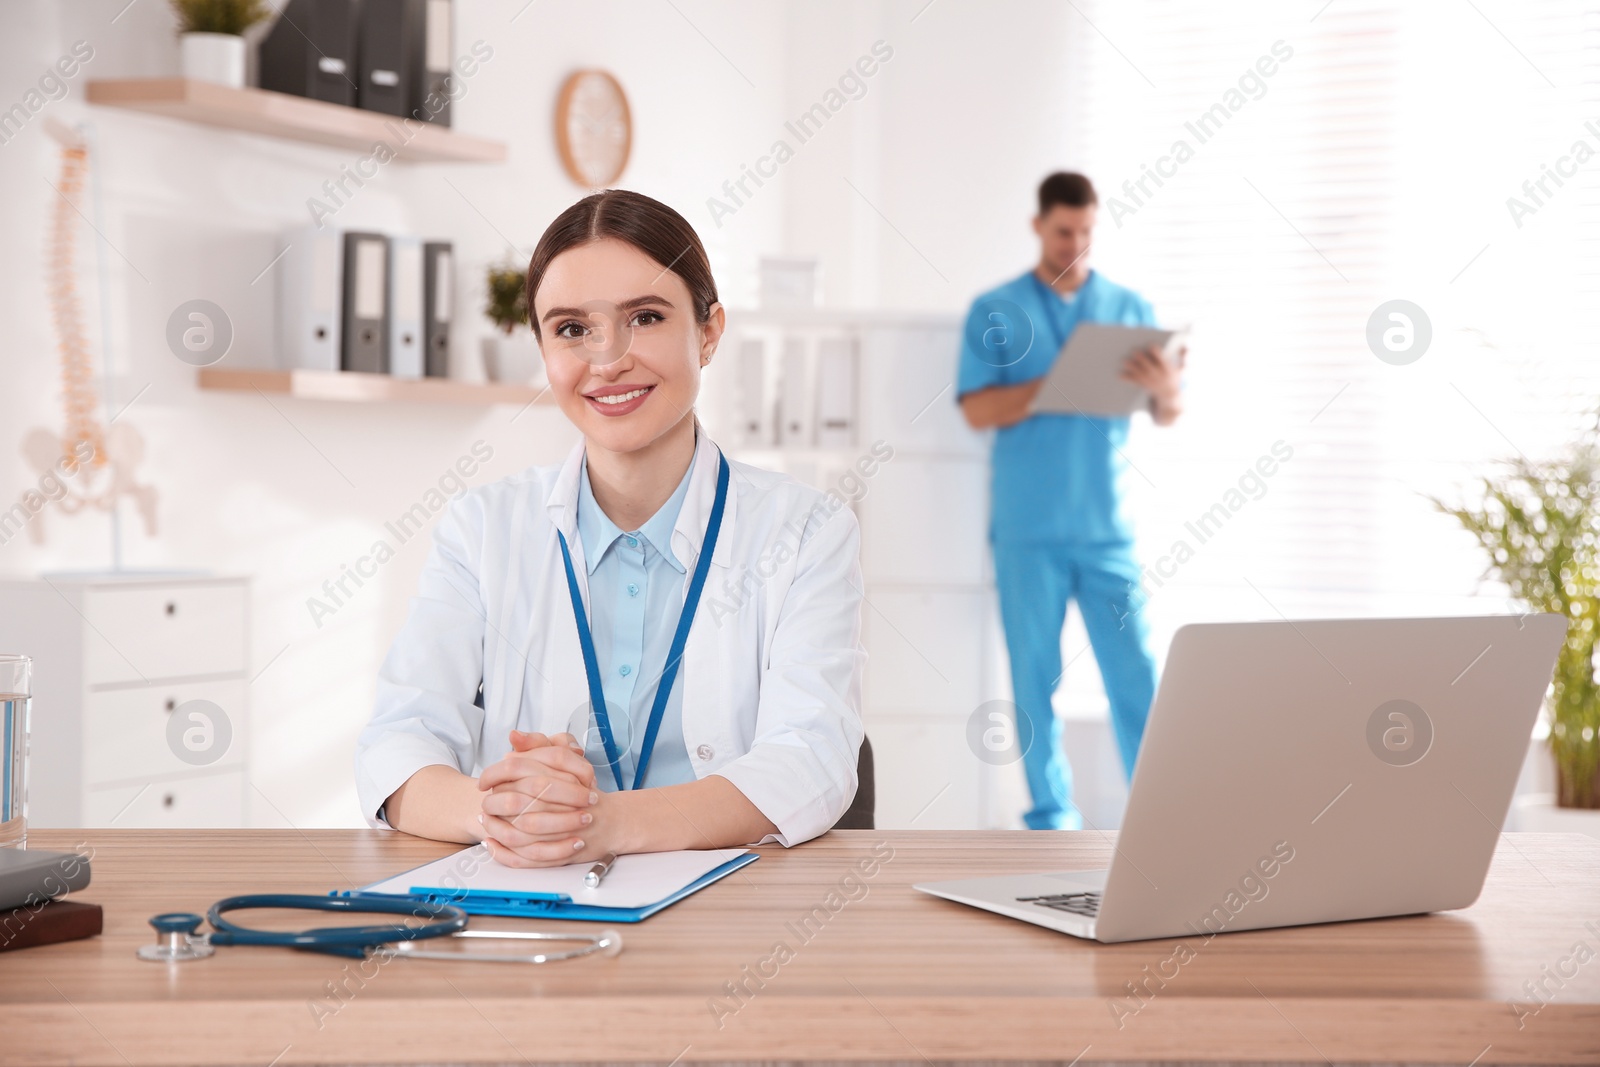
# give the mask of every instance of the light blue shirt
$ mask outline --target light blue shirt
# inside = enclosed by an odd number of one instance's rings
[[[1123,513],[1121,484],[1127,465],[1121,451],[1128,437],[1130,418],[1041,413],[996,430],[991,457],[991,540],[998,543],[1045,542],[1092,549],[1123,550],[1133,543],[1132,527]],[[1153,327],[1156,319],[1148,301],[1091,270],[1073,298],[1065,301],[1030,270],[977,298],[966,319],[958,368],[956,397],[989,386],[1018,384],[1047,375],[1061,348],[1079,321]]]
[[[631,788],[652,707],[683,605],[687,567],[672,554],[671,535],[688,489],[693,463],[663,506],[636,531],[623,531],[601,510],[592,493],[585,457],[580,473],[577,524],[588,574],[589,621],[609,717],[620,754],[624,785]],[[642,786],[651,787],[696,781],[685,747],[682,719],[684,664],[680,662],[677,678],[668,698]],[[599,732],[591,720],[585,753],[597,769],[596,782],[604,790],[617,789]]]

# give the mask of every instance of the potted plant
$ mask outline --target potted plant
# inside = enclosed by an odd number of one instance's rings
[[[262,0],[170,0],[179,20],[182,75],[186,78],[211,82],[238,88],[244,87],[246,54],[243,32],[270,15],[271,11]]]
[[[492,381],[542,385],[545,381],[542,357],[530,326],[526,301],[524,271],[510,264],[489,267],[486,274],[487,290],[486,315],[496,327],[496,332],[482,341],[486,372]]]
[[[1600,635],[1600,426],[1599,422],[1557,460],[1535,462],[1524,457],[1508,461],[1504,474],[1481,479],[1482,503],[1475,507],[1451,507],[1434,498],[1433,504],[1454,517],[1478,540],[1490,558],[1486,576],[1498,579],[1531,611],[1559,613],[1569,621],[1566,639],[1558,658],[1545,710],[1549,721],[1548,745],[1554,761],[1556,794],[1521,798],[1516,815],[1516,829],[1579,832],[1600,838],[1600,684],[1597,680],[1595,655]]]

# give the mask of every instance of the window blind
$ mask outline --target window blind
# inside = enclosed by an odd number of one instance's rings
[[[1187,0],[1073,0],[1077,19],[1063,53],[1071,72],[1067,168],[1093,178],[1101,200],[1092,264],[1103,274],[1148,296],[1163,324],[1192,326],[1184,417],[1172,430],[1137,425],[1128,449],[1127,499],[1137,531],[1157,655],[1177,626],[1196,620],[1472,612],[1507,608],[1502,589],[1478,581],[1485,564],[1475,543],[1427,498],[1470,499],[1471,481],[1508,455],[1553,456],[1592,415],[1600,393],[1596,340],[1600,287],[1600,107],[1596,61],[1600,15],[1579,1],[1209,4]],[[1368,343],[1369,318],[1394,300],[1410,301],[1425,314],[1432,340],[1414,363],[1385,363]],[[1105,704],[1077,623],[1068,630],[1065,709],[1091,713]]]

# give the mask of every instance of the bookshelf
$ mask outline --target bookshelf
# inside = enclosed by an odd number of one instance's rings
[[[358,402],[403,402],[466,405],[555,405],[555,398],[546,387],[508,383],[479,383],[440,378],[402,379],[386,375],[356,372],[206,367],[198,370],[198,385],[203,390],[230,391],[256,391],[271,395],[285,395],[300,399]]]
[[[506,143],[456,132],[443,127],[364,110],[256,88],[237,88],[188,79],[172,77],[88,81],[86,98],[90,104],[149,113],[217,128],[370,153],[378,141],[387,144],[400,162],[503,162],[507,157]]]

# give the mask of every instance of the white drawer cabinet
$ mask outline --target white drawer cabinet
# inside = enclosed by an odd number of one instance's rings
[[[120,785],[89,790],[87,797],[84,824],[90,826],[131,826],[152,828],[235,827],[243,825],[245,780],[243,771],[235,768],[232,772],[161,781],[149,781],[141,785]]]
[[[100,639],[87,642],[85,649],[85,677],[91,685],[222,674],[239,674],[245,670],[245,645],[244,586],[195,582],[121,587],[90,586],[84,590],[83,616]]]
[[[243,577],[54,576],[0,581],[0,652],[24,652],[34,660],[29,816],[33,826],[199,827],[244,825],[246,807],[248,736],[247,668],[249,584]]]
[[[246,684],[242,678],[217,681],[165,683],[87,692],[84,708],[85,735],[90,739],[83,752],[85,781],[90,788],[129,780],[142,781],[194,772],[198,767],[182,758],[182,737],[185,733],[210,729],[212,736],[201,735],[197,748],[215,740],[216,723],[195,723],[192,710],[173,730],[172,717],[185,714],[181,709],[192,700],[206,700],[229,713],[231,733],[233,716],[229,709],[243,708]],[[243,748],[230,738],[222,753],[204,765],[219,770],[240,768]],[[177,752],[169,739],[174,731],[181,737]]]

